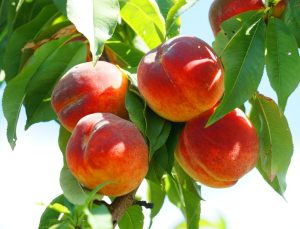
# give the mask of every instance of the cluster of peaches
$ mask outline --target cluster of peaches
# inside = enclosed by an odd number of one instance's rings
[[[139,64],[137,73],[138,89],[148,106],[156,113],[167,120],[174,122],[185,122],[185,126],[182,131],[175,152],[176,160],[189,176],[205,185],[213,187],[228,187],[236,183],[239,179],[256,165],[259,149],[259,140],[255,129],[243,111],[237,108],[215,123],[207,127],[207,121],[218,105],[224,91],[224,72],[221,61],[209,45],[199,38],[186,36],[179,36],[167,41],[145,55]],[[72,68],[59,80],[52,93],[52,105],[62,125],[72,133],[66,149],[66,158],[69,169],[82,185],[91,189],[104,182],[110,182],[99,192],[105,195],[114,196],[121,196],[137,188],[147,174],[149,162],[148,147],[141,133],[129,119],[125,106],[125,98],[128,85],[128,80],[123,71],[113,64],[99,60],[95,66],[90,62],[80,64]],[[220,24],[225,20],[244,11],[264,8],[262,1],[215,0],[210,11],[210,20],[215,35],[220,29]]]

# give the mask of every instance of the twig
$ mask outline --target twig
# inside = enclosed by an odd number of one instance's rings
[[[137,189],[123,196],[118,197],[114,199],[112,203],[109,205],[109,209],[112,215],[113,224],[114,228],[116,226],[118,222],[129,207],[134,203],[135,199],[134,200]]]
[[[144,207],[148,209],[152,209],[154,206],[154,204],[153,203],[149,203],[145,201],[141,201],[135,200],[133,204],[136,205],[140,205],[138,206]]]

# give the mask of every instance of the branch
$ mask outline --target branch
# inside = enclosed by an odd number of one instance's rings
[[[94,203],[100,205],[102,204],[107,206],[107,207],[110,211],[112,216],[113,226],[115,227],[126,211],[130,206],[134,205],[138,205],[142,207],[149,208],[153,208],[153,203],[149,203],[145,201],[137,200],[135,200],[135,196],[137,189],[133,191],[123,196],[122,196],[115,198],[111,204],[109,204],[102,200],[94,200]]]
[[[135,196],[137,189],[123,196],[118,197],[114,199],[112,203],[109,205],[109,209],[111,213],[114,227],[116,226],[118,222],[129,207],[133,204],[135,200]]]
[[[144,207],[148,209],[152,209],[154,206],[154,204],[153,203],[149,203],[145,201],[137,200],[135,200],[133,204],[136,205],[140,205],[138,206]]]

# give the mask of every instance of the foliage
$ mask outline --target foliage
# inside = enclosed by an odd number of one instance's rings
[[[83,1],[79,3],[73,0],[36,0],[30,1],[9,0],[0,2],[0,54],[0,84],[5,82],[6,86],[3,98],[3,111],[8,124],[7,139],[13,149],[17,140],[16,130],[21,107],[25,106],[27,118],[26,130],[36,123],[57,120],[50,103],[51,93],[56,82],[69,69],[73,66],[91,59],[95,62],[100,58],[116,64],[125,71],[131,81],[126,97],[126,106],[130,119],[139,129],[147,141],[150,151],[150,167],[146,178],[148,185],[148,201],[155,203],[150,214],[150,222],[158,214],[166,197],[181,210],[186,220],[187,228],[194,229],[199,227],[201,203],[200,186],[186,174],[174,161],[174,151],[183,124],[170,122],[155,114],[148,106],[137,90],[136,83],[136,71],[139,62],[146,52],[154,48],[163,42],[179,34],[180,24],[180,15],[195,4],[197,0],[125,0]],[[211,125],[233,109],[242,106],[249,101],[251,105],[250,117],[257,130],[260,140],[260,155],[257,168],[268,184],[282,196],[286,188],[285,178],[293,153],[293,144],[288,122],[283,113],[288,103],[288,99],[300,82],[300,61],[298,49],[300,45],[300,0],[290,0],[282,19],[274,18],[268,10],[243,13],[224,22],[213,46],[221,59],[225,70],[225,93],[217,109],[207,124]],[[63,194],[55,198],[46,209],[41,218],[39,228],[112,228],[112,217],[106,205],[94,203],[103,197],[95,194],[104,184],[92,191],[84,190],[65,165],[61,172],[60,178]],[[143,228],[144,218],[141,206],[131,205],[119,222],[119,228]],[[257,92],[265,67],[272,87],[277,95],[277,103]],[[69,134],[66,130],[61,127],[58,142],[64,156]]]

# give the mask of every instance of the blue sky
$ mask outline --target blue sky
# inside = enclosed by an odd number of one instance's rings
[[[37,124],[31,127],[26,133],[23,129],[26,118],[22,109],[22,111],[18,128],[18,140],[16,150],[12,153],[5,137],[6,122],[0,107],[0,170],[1,190],[0,201],[1,205],[0,212],[0,229],[7,229],[23,228],[27,229],[36,228],[41,214],[44,208],[36,203],[47,203],[61,193],[58,180],[60,170],[62,166],[62,157],[57,144],[58,126],[53,122]],[[213,219],[221,215],[226,219],[230,229],[263,229],[267,228],[278,229],[284,228],[293,229],[300,229],[300,224],[298,217],[300,203],[299,192],[300,194],[299,180],[300,166],[296,164],[300,161],[299,139],[300,135],[299,121],[300,113],[299,104],[300,90],[298,89],[291,97],[288,103],[286,113],[294,139],[295,147],[294,157],[287,178],[288,187],[285,201],[266,184],[255,169],[240,180],[234,187],[226,189],[214,189],[203,186],[202,195],[206,201],[202,201],[202,215],[206,218]],[[208,17],[208,10],[212,0],[200,0],[195,6],[183,15],[181,35],[194,35],[211,44],[214,38],[209,26]],[[156,219],[153,226],[154,229],[170,229],[183,220],[181,213],[174,207],[166,201],[166,205]],[[275,95],[268,83],[265,76],[259,90],[263,93],[275,99]],[[145,187],[138,191],[142,196],[145,192]],[[3,85],[0,90],[0,97],[2,100]]]

